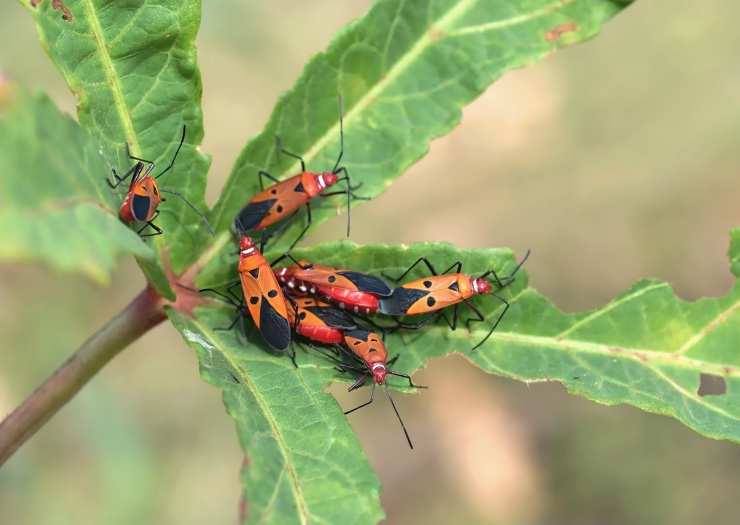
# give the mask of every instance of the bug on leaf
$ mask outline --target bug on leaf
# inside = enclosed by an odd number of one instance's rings
[[[287,267],[275,270],[276,277],[280,283],[293,293],[302,294],[310,293],[329,301],[343,309],[362,314],[377,314],[379,298],[389,296],[393,293],[393,288],[381,278],[347,269],[343,269],[300,261],[298,261]]]
[[[501,288],[511,283],[514,276],[527,259],[531,252],[527,251],[526,255],[509,275],[499,278],[494,270],[488,270],[478,277],[472,277],[462,273],[462,261],[457,262],[440,274],[426,257],[421,257],[402,274],[396,278],[383,274],[387,278],[394,281],[400,281],[420,263],[424,263],[433,275],[409,282],[394,289],[392,295],[379,299],[378,312],[395,316],[406,316],[433,313],[430,317],[415,326],[411,325],[399,324],[403,328],[419,329],[441,315],[453,331],[457,327],[459,303],[463,302],[478,316],[465,320],[469,329],[471,322],[483,321],[485,316],[468,300],[475,294],[490,294],[506,305],[488,333],[472,350],[476,350],[487,340],[496,328],[510,306],[508,301],[492,291],[492,283],[496,284]],[[454,305],[453,320],[450,322],[441,309]],[[485,279],[490,275],[494,276],[490,282]],[[501,285],[505,281],[509,282],[505,285]]]
[[[131,176],[128,192],[120,209],[120,216],[125,221],[131,222],[146,223],[137,233],[143,237],[162,235],[162,230],[157,226],[153,222],[160,213],[158,205],[165,200],[160,193],[169,193],[179,197],[198,215],[210,231],[211,235],[215,237],[215,234],[204,215],[180,193],[172,190],[160,189],[156,180],[166,173],[172,168],[184,142],[187,127],[183,125],[183,130],[181,140],[169,166],[156,176],[150,175],[155,166],[154,162],[129,155],[127,143],[128,158],[138,162],[121,177],[113,168],[112,172],[115,182],[105,179],[113,190]],[[154,233],[141,234],[148,227],[153,229]]]
[[[230,302],[241,313],[246,309],[266,342],[276,350],[285,351],[291,342],[291,331],[285,299],[281,289],[269,265],[259,249],[255,245],[252,239],[246,235],[242,235],[240,239],[240,255],[238,268],[240,280],[229,285],[226,289],[226,295],[209,288],[199,290],[199,292],[213,292]],[[243,295],[243,300],[234,294],[233,289],[241,284]],[[238,320],[243,319],[240,314],[227,329],[231,329]],[[263,231],[262,242],[263,247],[267,231]],[[242,334],[247,337],[242,323]],[[295,366],[295,358],[294,353],[291,357]]]
[[[334,167],[331,172],[317,173],[308,172],[303,158],[284,149],[280,137],[276,136],[277,145],[280,152],[299,161],[301,165],[301,173],[280,182],[276,177],[263,170],[259,171],[261,192],[251,198],[236,216],[235,226],[245,232],[263,229],[276,223],[285,217],[287,221],[270,235],[271,237],[279,233],[294,219],[301,207],[305,206],[307,211],[307,225],[296,239],[291,248],[303,237],[312,224],[311,207],[310,201],[317,196],[326,197],[341,194],[347,194],[348,227],[347,232],[348,237],[350,232],[350,208],[351,198],[365,200],[369,198],[356,195],[352,192],[362,185],[352,186],[347,168],[339,166],[344,152],[342,106],[340,96],[340,151]],[[346,181],[347,186],[346,190],[326,193],[322,193],[325,189],[335,185],[341,181]],[[264,190],[263,178],[267,178],[276,183]]]
[[[294,298],[285,297],[290,325],[298,334],[315,341],[327,344],[338,344],[344,341],[344,331],[357,329],[357,323],[345,311],[338,309],[330,304],[310,297]]]
[[[361,386],[369,375],[374,379],[370,400],[344,413],[349,414],[372,403],[374,399],[375,385],[383,385],[403,430],[410,447],[414,449],[409,435],[392,398],[386,379],[390,375],[406,378],[410,386],[418,389],[427,387],[414,384],[409,375],[400,373],[389,369],[398,359],[398,354],[389,361],[384,339],[377,332],[369,330],[363,327],[358,327],[357,329],[344,331],[344,342],[347,348],[339,344],[334,345],[348,354],[364,366],[355,366],[340,362],[338,365],[341,370],[350,370],[364,374],[347,390],[351,392]]]

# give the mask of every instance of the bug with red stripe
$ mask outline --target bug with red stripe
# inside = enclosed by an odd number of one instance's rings
[[[316,264],[309,263],[305,261],[296,261],[293,265],[275,270],[276,277],[280,283],[293,293],[302,294],[310,293],[329,301],[343,309],[349,310],[361,314],[373,314],[378,312],[378,302],[381,297],[390,296],[393,292],[393,288],[381,278],[351,270]]]
[[[154,162],[130,155],[127,145],[128,158],[138,162],[121,177],[117,173],[115,169],[112,170],[115,183],[109,179],[105,179],[113,190],[131,176],[128,192],[120,209],[120,216],[125,221],[131,222],[146,223],[137,233],[143,237],[162,235],[162,230],[153,223],[160,212],[158,208],[159,204],[166,201],[161,194],[166,193],[172,194],[181,198],[201,219],[215,238],[215,234],[204,215],[180,193],[172,190],[159,188],[156,180],[166,173],[172,168],[184,142],[187,127],[183,125],[183,130],[181,140],[169,166],[156,176],[150,175],[155,166]],[[152,228],[155,233],[141,234],[148,227]],[[144,171],[145,163],[149,166]]]
[[[338,344],[344,342],[344,331],[357,329],[357,324],[353,318],[343,310],[338,309],[330,304],[310,297],[298,297],[292,298],[286,296],[286,305],[288,309],[288,321],[295,332],[309,339],[326,344]]]
[[[364,366],[360,367],[339,362],[339,368],[346,371],[351,370],[363,374],[348,390],[350,392],[362,386],[368,377],[372,377],[373,383],[370,400],[344,413],[349,414],[372,403],[374,399],[375,385],[383,385],[403,430],[409,445],[413,450],[413,446],[408,433],[392,398],[386,376],[391,375],[407,379],[411,387],[419,389],[428,387],[414,384],[409,375],[400,373],[389,369],[398,359],[398,354],[389,361],[384,339],[376,332],[358,325],[357,329],[344,331],[344,343],[346,347],[340,344],[334,345],[349,355]]]
[[[503,303],[505,307],[488,333],[473,349],[474,351],[486,341],[497,327],[510,305],[508,301],[492,291],[492,283],[497,284],[501,288],[511,283],[514,276],[527,259],[531,252],[527,251],[526,255],[509,275],[499,278],[494,270],[490,269],[478,277],[472,277],[462,273],[462,262],[458,261],[440,274],[426,257],[421,257],[396,279],[384,274],[389,280],[400,281],[420,263],[424,263],[432,274],[431,276],[409,282],[395,288],[392,294],[379,300],[378,311],[383,314],[397,316],[408,316],[432,313],[432,315],[417,325],[407,325],[399,323],[398,327],[418,329],[441,316],[454,331],[457,327],[459,303],[464,302],[478,317],[465,320],[469,329],[470,323],[484,320],[482,313],[468,300],[475,294],[491,294]],[[450,322],[441,309],[454,305],[453,320]],[[490,275],[494,276],[490,282],[485,279]],[[509,282],[505,285],[501,285],[505,281]]]
[[[356,195],[352,192],[361,186],[351,186],[349,173],[344,166],[339,166],[344,153],[342,105],[340,96],[340,151],[334,167],[331,172],[315,173],[307,171],[303,157],[284,149],[280,137],[276,136],[277,145],[280,152],[299,161],[301,165],[301,173],[282,181],[263,170],[259,171],[260,183],[262,191],[250,199],[237,215],[235,221],[246,232],[262,229],[270,226],[285,218],[286,222],[271,234],[270,238],[279,233],[294,219],[301,207],[305,206],[307,211],[307,225],[295,240],[293,246],[303,237],[312,224],[311,207],[310,201],[318,196],[325,197],[341,194],[347,194],[348,227],[347,232],[348,237],[350,232],[350,210],[351,198],[365,200],[369,198]],[[326,189],[341,181],[346,181],[347,189],[343,191],[321,193]],[[276,183],[264,190],[263,178],[267,178]]]

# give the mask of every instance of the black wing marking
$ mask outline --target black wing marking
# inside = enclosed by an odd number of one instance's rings
[[[148,196],[134,195],[131,202],[131,207],[132,215],[137,222],[146,222],[150,207],[150,199]]]
[[[367,342],[369,335],[373,332],[362,326],[359,326],[355,329],[349,330],[344,333],[345,337],[349,337]]]
[[[345,311],[337,308],[312,306],[304,308],[315,315],[324,322],[327,326],[344,330],[349,330],[357,328],[357,324],[353,318]]]
[[[360,292],[366,292],[381,296],[390,296],[393,292],[393,288],[381,278],[353,271],[343,270],[336,273],[350,280],[357,288]]]
[[[394,289],[390,297],[381,298],[378,302],[379,304],[379,312],[389,315],[404,315],[413,304],[430,293],[429,291],[399,287]]]
[[[260,332],[264,338],[271,346],[277,350],[283,351],[290,345],[290,327],[287,319],[280,316],[280,315],[267,300],[263,299],[260,305],[260,321],[259,326]]]
[[[240,229],[245,232],[251,231],[257,228],[264,218],[269,215],[271,209],[277,201],[277,199],[269,199],[261,202],[249,203],[243,207],[237,215],[234,221],[234,225],[236,229]]]

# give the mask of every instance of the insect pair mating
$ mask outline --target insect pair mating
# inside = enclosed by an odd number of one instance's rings
[[[425,388],[414,384],[409,376],[389,369],[399,356],[389,360],[383,337],[359,324],[345,311],[309,297],[292,297],[284,295],[271,268],[250,237],[243,235],[240,241],[239,281],[226,288],[227,295],[212,289],[204,289],[200,292],[213,292],[224,298],[237,308],[237,316],[227,329],[232,329],[238,320],[242,325],[242,334],[246,337],[243,322],[245,316],[250,316],[266,341],[275,349],[285,351],[292,342],[291,331],[312,341],[330,345],[357,361],[360,366],[346,364],[337,357],[311,345],[323,354],[335,361],[340,371],[354,371],[364,374],[349,388],[350,392],[360,387],[369,375],[374,379],[370,400],[344,414],[348,414],[373,402],[376,385],[384,385],[388,396],[411,448],[412,443],[391,395],[386,379],[388,374],[406,378],[412,387]],[[239,298],[232,290],[241,283],[243,297]],[[290,355],[295,366],[295,350]]]
[[[357,323],[345,310],[366,314],[383,313],[400,316],[433,313],[429,318],[415,326],[400,323],[387,329],[421,328],[441,315],[454,331],[457,324],[459,303],[465,302],[479,317],[467,321],[484,320],[482,313],[468,300],[474,294],[490,293],[506,305],[489,332],[476,348],[492,334],[509,307],[509,302],[491,291],[494,283],[501,287],[508,285],[528,256],[529,252],[508,276],[499,278],[492,269],[476,278],[459,273],[463,263],[456,263],[440,276],[426,258],[421,258],[396,280],[402,279],[421,262],[425,263],[434,276],[413,281],[394,289],[381,278],[355,271],[297,261],[287,267],[273,270],[249,236],[243,234],[240,240],[239,280],[226,288],[227,295],[212,289],[200,290],[218,293],[237,308],[238,314],[228,329],[240,321],[245,339],[244,318],[250,316],[264,338],[275,350],[286,351],[292,341],[292,332],[317,342],[332,345],[356,359],[362,367],[344,364],[334,356],[321,352],[337,361],[340,370],[354,370],[364,374],[349,390],[357,389],[369,375],[374,379],[373,391],[369,403],[374,399],[375,384],[384,385],[387,373],[407,378],[411,386],[416,387],[408,376],[387,369],[399,356],[388,362],[385,346],[377,331],[371,331]],[[455,306],[453,321],[449,321],[442,312],[442,307]],[[238,297],[232,290],[241,284],[243,298]],[[400,421],[410,445],[412,445],[402,421]],[[285,254],[274,263],[292,256]],[[300,297],[284,295],[285,290]],[[490,275],[494,275],[491,282],[484,280]],[[295,366],[295,351],[290,354]],[[262,247],[267,238],[264,229]],[[304,297],[311,293],[315,298]],[[458,273],[449,274],[454,268]]]

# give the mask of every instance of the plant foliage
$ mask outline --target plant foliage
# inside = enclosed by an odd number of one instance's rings
[[[298,173],[298,162],[279,154],[274,137],[279,134],[286,148],[304,157],[311,171],[327,171],[334,165],[340,147],[338,93],[344,102],[344,164],[363,195],[373,198],[428,151],[430,141],[450,131],[461,119],[461,109],[506,71],[533,63],[559,47],[588,39],[630,2],[614,0],[430,1],[377,0],[366,15],[341,30],[326,50],[311,59],[292,90],[281,97],[263,131],[245,145],[210,217],[218,236],[214,241],[186,205],[169,199],[158,221],[166,234],[143,242],[115,219],[124,191],[111,191],[104,181],[112,169],[125,172],[132,164],[125,150],[166,165],[174,153],[183,123],[188,137],[174,169],[160,183],[179,191],[201,210],[209,159],[195,149],[203,135],[200,104],[201,86],[194,42],[200,20],[200,4],[194,0],[149,3],[70,0],[66,4],[36,0],[27,7],[36,21],[42,42],[77,98],[79,125],[57,111],[46,97],[17,88],[8,99],[0,99],[0,226],[2,258],[43,260],[58,269],[81,271],[105,283],[117,254],[135,254],[150,283],[164,296],[173,300],[179,285],[220,286],[237,279],[231,223],[235,214],[259,188],[257,172],[264,168],[280,179]],[[432,358],[458,352],[487,372],[527,381],[558,380],[571,392],[603,404],[628,403],[650,412],[673,416],[705,436],[740,441],[737,341],[740,337],[740,288],[736,285],[725,297],[688,303],[677,298],[666,283],[644,279],[603,308],[574,315],[565,315],[529,286],[526,268],[500,294],[513,304],[500,326],[479,350],[472,351],[504,306],[492,296],[473,299],[488,320],[452,331],[442,322],[416,332],[395,332],[386,339],[390,353],[401,353],[395,370],[411,374]],[[335,370],[333,362],[314,352],[298,351],[297,369],[286,355],[271,350],[252,327],[246,345],[236,332],[214,330],[231,323],[234,308],[203,297],[194,312],[175,304],[167,309],[171,321],[197,353],[203,378],[223,390],[224,404],[234,420],[247,461],[242,471],[249,522],[374,523],[384,516],[379,504],[380,486],[338,404],[323,390],[334,381],[354,382],[355,377]],[[408,247],[362,246],[340,241],[296,251],[295,257],[376,274],[399,273],[423,255],[443,269],[460,260],[469,276],[494,268],[502,276],[517,266],[514,255],[507,249],[461,250],[444,243],[419,243]],[[317,201],[312,211],[316,225],[345,206],[342,196]],[[303,227],[303,214],[269,248],[278,255]],[[740,230],[733,230],[730,257],[734,274],[740,272]],[[701,389],[703,381],[713,378],[724,386],[711,395]],[[392,379],[392,387],[408,393],[409,387]]]

